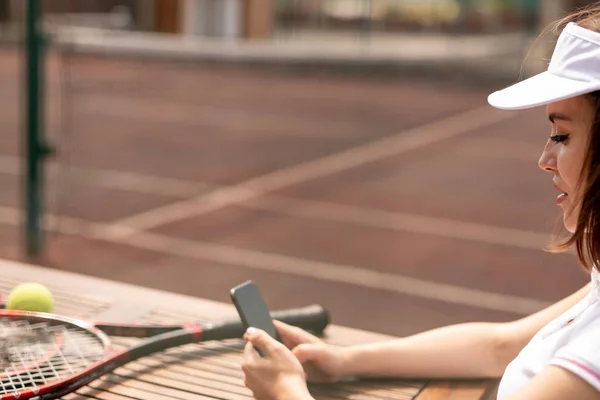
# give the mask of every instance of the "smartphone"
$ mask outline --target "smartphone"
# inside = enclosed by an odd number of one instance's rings
[[[258,287],[255,282],[249,280],[231,289],[230,293],[232,301],[236,308],[245,328],[252,327],[258,328],[263,330],[272,337],[279,341],[280,339],[268,309],[261,295]],[[257,350],[261,356],[265,355],[257,348]]]

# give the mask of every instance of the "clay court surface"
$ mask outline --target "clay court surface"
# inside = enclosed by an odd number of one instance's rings
[[[537,160],[550,129],[542,109],[514,113],[492,110],[485,98],[494,85],[468,87],[413,78],[365,79],[358,75],[306,74],[259,69],[92,56],[61,61],[51,56],[48,74],[48,136],[59,152],[49,166],[46,205],[49,218],[45,256],[38,262],[54,268],[228,302],[229,288],[250,278],[258,282],[271,309],[320,303],[329,308],[336,323],[402,336],[446,324],[480,320],[503,321],[521,317],[580,288],[588,280],[571,254],[552,255],[543,250],[558,216],[551,176],[537,168]],[[22,169],[22,81],[20,54],[12,49],[0,50],[0,257],[25,260],[20,225]]]

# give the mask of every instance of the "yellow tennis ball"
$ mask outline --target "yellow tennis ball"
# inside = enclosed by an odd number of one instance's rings
[[[54,303],[54,299],[52,294],[48,288],[41,284],[32,282],[26,282],[18,285],[12,290],[8,296],[6,306],[7,309],[42,312],[53,313]]]

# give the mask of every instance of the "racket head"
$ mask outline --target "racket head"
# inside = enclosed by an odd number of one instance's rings
[[[1,309],[0,314],[0,400],[20,398],[25,399],[52,391],[56,387],[63,385],[65,381],[82,374],[93,366],[103,361],[113,350],[108,336],[93,325],[76,319],[53,314]]]

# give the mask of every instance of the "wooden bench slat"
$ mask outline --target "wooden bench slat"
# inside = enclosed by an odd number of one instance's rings
[[[83,400],[87,399],[104,400],[131,400],[131,398],[123,395],[102,390],[98,390],[91,387],[86,387],[81,389],[76,393],[70,394],[61,398],[61,399],[66,400]]]
[[[164,388],[160,386],[119,376],[115,374],[111,374],[101,378],[100,380],[90,383],[90,386],[96,389],[118,394],[141,400],[147,400],[150,398],[157,398],[158,394],[160,399],[199,400],[210,400],[215,398],[197,393],[191,394],[169,388]]]
[[[135,379],[145,380],[159,377],[169,379],[175,386],[179,386],[183,384],[200,386],[203,390],[204,388],[221,390],[229,393],[247,396],[251,393],[243,384],[242,378],[234,382],[224,382],[220,380],[214,380],[200,374],[195,374],[191,368],[186,371],[181,371],[181,369],[174,369],[169,367],[159,368],[152,368],[149,370],[140,365],[132,365],[126,368],[127,374]]]
[[[201,379],[197,379],[192,382],[187,382],[178,374],[171,374],[167,371],[161,371],[161,373],[143,373],[139,374],[134,370],[125,371],[124,369],[119,371],[120,373],[119,377],[127,379],[127,384],[148,389],[155,386],[159,387],[159,391],[155,388],[150,391],[161,394],[166,393],[173,395],[174,397],[181,396],[182,399],[193,399],[195,395],[200,395],[231,400],[247,400],[252,397],[250,391],[246,389],[245,393],[238,393],[231,391],[228,385],[216,383]]]
[[[491,386],[489,382],[481,381],[475,381],[471,382],[467,381],[456,381],[452,382],[439,383],[434,386],[424,389],[423,392],[414,400],[479,400],[486,395]]]

